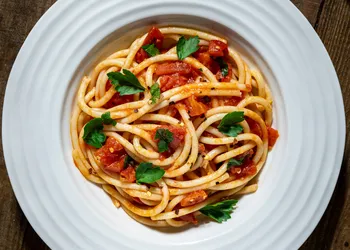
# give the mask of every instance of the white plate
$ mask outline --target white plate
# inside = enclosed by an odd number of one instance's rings
[[[326,208],[337,180],[344,147],[345,133],[345,120],[341,94],[336,74],[326,51],[313,29],[299,11],[288,1],[217,1],[189,0],[121,1],[58,1],[39,21],[26,40],[15,62],[7,85],[3,115],[3,143],[8,172],[17,198],[30,223],[46,243],[54,249],[170,249],[297,249],[313,230]],[[115,209],[111,201],[101,189],[85,180],[72,162],[69,132],[69,118],[76,89],[82,75],[88,73],[93,65],[113,50],[122,48],[155,23],[161,25],[174,24],[198,28],[223,35],[229,39],[229,43],[242,53],[249,63],[260,68],[271,87],[274,99],[274,123],[281,135],[266,164],[260,177],[258,192],[242,198],[230,221],[220,224],[212,222],[184,231],[169,232],[152,229],[135,222],[120,209]]]

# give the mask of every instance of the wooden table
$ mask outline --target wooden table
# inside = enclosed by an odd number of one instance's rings
[[[328,51],[337,71],[342,90],[347,118],[347,126],[349,130],[350,94],[350,0],[293,0],[294,4],[300,9],[319,35]],[[1,103],[3,103],[5,88],[9,73],[16,56],[27,35],[40,17],[56,0],[0,0],[0,93]],[[301,248],[303,250],[313,249],[317,250],[326,249],[340,250],[350,249],[350,165],[349,161],[350,153],[350,140],[347,136],[344,159],[335,191],[326,211],[317,227]],[[3,155],[1,153],[0,160],[0,250],[36,249],[49,249],[35,232],[19,207],[11,187],[5,166]]]

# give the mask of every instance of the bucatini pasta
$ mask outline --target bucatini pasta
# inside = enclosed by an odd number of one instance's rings
[[[72,154],[75,164],[86,179],[101,186],[111,198],[116,207],[122,207],[129,216],[143,224],[155,227],[180,227],[190,223],[197,224],[198,215],[203,214],[220,223],[228,219],[237,202],[231,197],[255,192],[258,187],[253,178],[257,175],[264,165],[268,152],[278,139],[278,131],[272,128],[272,97],[268,86],[258,70],[251,70],[236,51],[228,47],[226,39],[192,29],[173,27],[158,28],[152,27],[148,33],[137,39],[126,49],[115,52],[97,65],[89,76],[84,76],[80,84],[70,122],[73,150]]]

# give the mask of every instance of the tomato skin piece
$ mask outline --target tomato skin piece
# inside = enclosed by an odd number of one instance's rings
[[[186,109],[188,110],[190,116],[195,117],[193,116],[198,116],[204,114],[208,109],[208,108],[204,103],[197,101],[196,97],[193,95],[190,96],[190,97],[184,100],[184,104],[186,105]]]
[[[140,63],[146,59],[150,57],[149,56],[146,51],[142,48],[141,47],[137,53],[136,53],[135,57],[135,61],[138,63]]]
[[[252,160],[248,157],[246,157],[242,165],[238,166],[231,167],[229,170],[232,175],[237,179],[238,179],[250,176],[256,174],[257,170],[256,166]]]
[[[271,127],[267,127],[268,137],[268,145],[270,150],[275,144],[279,136],[279,134],[278,130],[276,130]]]
[[[195,216],[194,213],[189,213],[191,214],[187,214],[177,218],[176,219],[192,223],[192,224],[197,225],[198,223],[198,221]]]
[[[191,73],[192,71],[192,66],[184,62],[177,61],[175,62],[171,62],[163,63],[157,66],[155,73],[159,76],[162,75],[168,75],[177,73],[181,75],[187,75]]]
[[[188,194],[181,200],[180,205],[183,207],[191,206],[199,203],[203,201],[208,197],[207,193],[203,190],[197,190]]]
[[[224,56],[228,54],[228,48],[227,44],[221,41],[217,40],[212,40],[209,42],[208,51],[211,56],[217,57],[221,57]]]
[[[120,174],[122,181],[128,182],[130,183],[134,183],[136,180],[136,173],[134,168],[130,165],[128,167],[120,172]]]
[[[161,91],[164,92],[171,89],[185,85],[188,81],[188,78],[184,76],[182,76],[177,73],[170,75],[165,75],[160,78]]]

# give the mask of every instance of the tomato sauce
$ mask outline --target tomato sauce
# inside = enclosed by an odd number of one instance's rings
[[[178,87],[185,85],[188,81],[188,78],[177,73],[174,73],[176,74],[162,76],[160,79],[160,83],[161,87],[160,88],[162,92]]]
[[[279,136],[278,130],[273,129],[272,127],[267,127],[268,135],[268,145],[270,150],[275,144]]]
[[[237,179],[243,178],[249,176],[256,174],[257,170],[256,166],[252,160],[248,157],[247,156],[244,160],[243,164],[239,166],[234,166],[229,169],[230,173]]]

